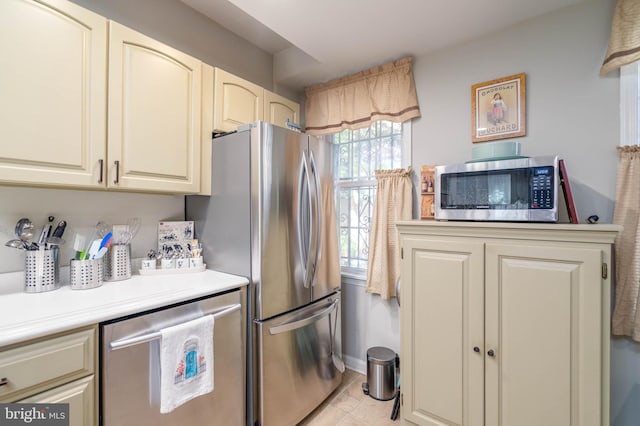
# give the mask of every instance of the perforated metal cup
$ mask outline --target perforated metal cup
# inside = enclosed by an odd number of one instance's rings
[[[131,278],[131,263],[130,244],[114,244],[109,247],[108,253],[104,256],[105,262],[104,281],[117,281]]]
[[[70,283],[73,290],[89,289],[98,287],[102,285],[104,272],[103,263],[103,258],[90,260],[80,260],[72,259],[70,262]]]
[[[54,290],[59,287],[59,276],[58,247],[45,250],[31,250],[25,251],[25,292],[34,293],[49,291]]]

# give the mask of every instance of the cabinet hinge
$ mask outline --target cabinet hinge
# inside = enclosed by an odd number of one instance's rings
[[[400,396],[400,400],[401,406],[405,405],[403,403],[403,393],[401,392]]]
[[[602,278],[605,279],[608,277],[608,268],[606,263],[603,263],[602,266]]]

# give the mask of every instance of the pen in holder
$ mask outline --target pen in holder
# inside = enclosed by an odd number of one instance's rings
[[[72,259],[70,262],[70,283],[73,290],[89,289],[98,287],[102,285],[104,272],[103,263],[103,258],[88,260],[82,260]]]
[[[117,281],[131,278],[131,263],[130,244],[112,244],[104,257],[105,259],[105,264],[104,281]]]
[[[25,292],[30,293],[35,293],[53,290],[59,287],[59,268],[58,255],[59,251],[57,247],[50,248],[52,249],[32,250],[25,251]]]

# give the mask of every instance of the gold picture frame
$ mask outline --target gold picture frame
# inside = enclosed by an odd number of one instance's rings
[[[471,89],[472,95],[472,143],[526,136],[526,122],[525,117],[526,77],[524,73],[513,75],[473,85]]]

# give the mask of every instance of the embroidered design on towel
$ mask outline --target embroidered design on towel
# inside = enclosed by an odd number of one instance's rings
[[[206,359],[200,350],[199,339],[195,338],[190,338],[184,344],[183,354],[178,363],[175,371],[174,384],[177,384],[186,381],[190,381],[195,379],[207,371]]]

